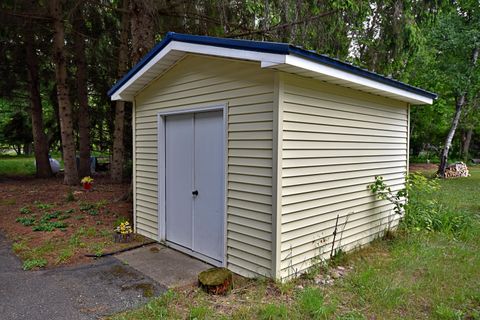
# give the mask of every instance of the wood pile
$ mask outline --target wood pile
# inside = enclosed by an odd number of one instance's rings
[[[449,178],[466,177],[470,176],[468,168],[466,164],[462,162],[458,162],[448,166],[445,171],[445,178]]]

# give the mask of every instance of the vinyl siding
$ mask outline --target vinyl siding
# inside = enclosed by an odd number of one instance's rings
[[[135,211],[137,232],[153,239],[159,240],[158,220],[157,149],[157,113],[165,108],[181,110],[195,107],[228,104],[228,142],[227,213],[227,265],[233,271],[246,276],[271,275],[272,221],[272,122],[273,100],[273,71],[260,69],[260,65],[239,61],[189,55],[139,93],[136,97],[135,122],[136,129],[135,136]]]
[[[395,226],[399,219],[392,211],[393,206],[386,201],[376,199],[366,187],[374,181],[375,176],[381,175],[394,191],[404,187],[407,168],[408,104],[292,75],[284,75],[282,84],[283,90],[280,108],[283,112],[281,164],[281,267],[280,275],[285,279],[304,272],[311,264],[314,258],[328,258],[332,247],[333,235],[338,215],[338,234],[334,244],[335,249],[349,250],[369,242],[390,226]]]

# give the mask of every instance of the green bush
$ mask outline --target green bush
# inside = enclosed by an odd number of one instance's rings
[[[395,193],[386,185],[381,177],[376,177],[375,182],[367,187],[380,199],[389,200],[394,206],[394,211],[402,216],[400,227],[406,230],[413,230],[417,231],[424,230],[450,233],[456,235],[468,227],[472,221],[470,215],[460,211],[455,211],[446,207],[437,199],[436,194],[440,187],[437,179],[429,179],[421,174],[413,173],[407,177],[406,188],[398,191]]]

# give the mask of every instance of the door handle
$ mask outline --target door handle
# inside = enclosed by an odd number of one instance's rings
[[[194,190],[193,192],[192,190],[192,195],[197,196],[198,196],[199,192],[198,194],[198,190]]]

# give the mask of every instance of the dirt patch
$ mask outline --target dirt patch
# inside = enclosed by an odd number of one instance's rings
[[[106,177],[95,177],[94,191],[84,192],[81,186],[75,187],[66,186],[62,182],[62,178],[40,179],[21,177],[19,178],[0,178],[0,229],[13,243],[13,249],[23,260],[43,258],[47,260],[47,267],[59,265],[70,265],[90,262],[92,258],[84,257],[85,254],[99,254],[118,250],[138,245],[147,241],[144,237],[136,236],[134,241],[130,243],[113,243],[113,232],[114,224],[120,219],[125,219],[131,216],[132,203],[117,200],[128,190],[128,184],[110,184]]]
[[[426,163],[411,163],[409,166],[409,170],[410,172],[425,171],[434,171],[438,170],[438,164]]]

